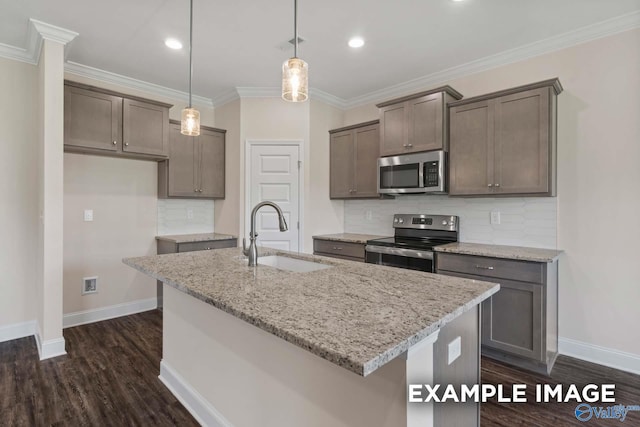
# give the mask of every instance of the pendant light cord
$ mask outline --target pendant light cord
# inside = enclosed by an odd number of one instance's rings
[[[294,0],[294,57],[298,58],[297,57],[298,45],[298,31],[297,18],[298,14],[297,7],[297,0]]]
[[[193,65],[192,56],[193,34],[193,0],[190,0],[190,32],[189,55],[189,62],[190,66],[189,77],[189,108],[192,108],[192,85]]]

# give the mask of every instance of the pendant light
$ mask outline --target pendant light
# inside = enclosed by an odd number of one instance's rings
[[[189,136],[196,136],[200,135],[200,115],[199,111],[192,107],[192,86],[193,64],[192,57],[193,35],[193,0],[190,0],[190,30],[189,53],[189,103],[188,107],[182,110],[181,121],[181,134]]]
[[[297,57],[298,45],[297,10],[297,0],[294,0],[294,56],[283,63],[282,90],[282,97],[285,101],[294,102],[302,102],[308,100],[308,66],[305,61]]]

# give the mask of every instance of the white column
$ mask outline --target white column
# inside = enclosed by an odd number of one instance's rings
[[[410,384],[433,384],[434,380],[434,361],[433,344],[437,341],[440,330],[439,329],[408,349],[406,356],[406,367],[407,391]],[[407,427],[430,427],[434,426],[434,413],[433,402],[426,402],[424,403],[407,403]]]
[[[37,316],[36,339],[41,360],[65,354],[65,345],[62,333],[63,319],[63,157],[64,107],[64,46],[76,37],[77,33],[31,19],[32,27],[37,35],[37,44],[41,47],[38,64],[39,74],[38,82],[39,90],[39,112],[34,112],[39,130],[39,160],[36,166],[38,177],[40,218],[37,265],[38,276],[36,284],[37,308]]]

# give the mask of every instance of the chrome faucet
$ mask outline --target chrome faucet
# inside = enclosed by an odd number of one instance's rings
[[[282,233],[289,229],[281,209],[277,204],[269,201],[265,201],[257,204],[253,209],[251,213],[250,243],[249,248],[246,247],[246,240],[243,236],[243,254],[248,257],[248,267],[256,266],[258,257],[256,242],[256,239],[258,235],[255,231],[255,220],[257,212],[262,206],[270,206],[274,208],[278,214],[279,224],[279,228]]]

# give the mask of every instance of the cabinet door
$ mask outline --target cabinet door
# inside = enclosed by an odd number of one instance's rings
[[[444,109],[443,102],[443,93],[440,92],[407,101],[407,105],[408,111],[407,115],[408,137],[408,151],[421,151],[438,150],[443,149],[443,113]]]
[[[118,151],[122,141],[122,98],[106,94],[65,85],[64,92],[64,145],[110,151]]]
[[[123,151],[131,153],[144,154],[159,156],[167,156],[168,152],[168,133],[169,123],[168,108],[161,106],[136,100],[124,99],[123,106]]]
[[[499,283],[501,287],[498,292],[482,303],[482,345],[506,352],[544,362],[543,351],[543,304],[543,285],[524,282],[520,282],[446,271],[438,271],[439,274]]]
[[[493,113],[491,101],[480,101],[475,103],[450,108],[450,137],[449,168],[450,178],[449,195],[481,195],[493,193],[493,162],[494,128]]]
[[[197,197],[198,184],[196,180],[196,172],[194,168],[198,157],[194,137],[182,135],[180,131],[180,124],[170,124],[170,160],[168,160],[168,197]]]
[[[354,179],[355,181],[355,193],[352,194],[356,197],[377,197],[377,177],[378,171],[377,162],[379,155],[379,127],[377,124],[360,128],[354,130],[354,147],[355,157],[354,161],[355,175]]]
[[[523,282],[518,282],[500,279],[501,290],[483,302],[482,329],[483,327],[482,340],[483,345],[518,355],[538,360],[544,360],[542,353],[542,333],[543,321],[542,298],[542,285]]]
[[[225,133],[210,130],[202,129],[200,136],[195,137],[200,153],[198,166],[200,182],[199,187],[199,193],[200,197],[213,198],[225,198]]]
[[[495,192],[506,194],[537,193],[548,193],[550,184],[549,174],[550,154],[550,119],[549,88],[546,87],[501,97],[495,100]]]
[[[407,128],[406,124],[407,118],[407,102],[390,105],[380,109],[380,156],[386,156],[407,153]]]
[[[330,198],[350,198],[354,191],[354,134],[353,130],[344,131],[332,134],[330,138]]]

